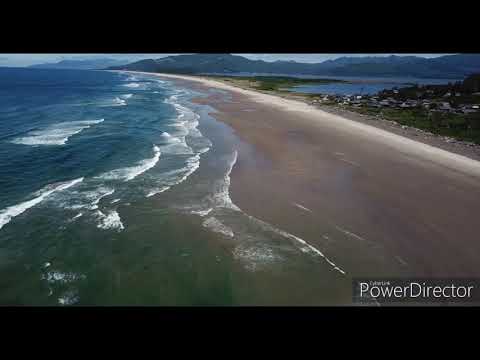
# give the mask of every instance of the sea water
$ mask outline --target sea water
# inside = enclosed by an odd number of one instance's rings
[[[0,76],[0,305],[211,305],[258,304],[327,304],[348,302],[350,294],[349,269],[344,267],[342,259],[335,259],[304,240],[273,225],[251,216],[233,202],[230,195],[231,174],[238,161],[240,150],[245,154],[252,150],[237,138],[232,129],[215,119],[215,109],[191,101],[216,90],[196,91],[155,76],[119,72],[75,70],[12,69],[2,68]]]

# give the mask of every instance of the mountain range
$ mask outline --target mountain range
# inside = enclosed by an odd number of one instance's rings
[[[77,60],[62,60],[56,63],[49,63],[37,64],[29,66],[31,68],[54,69],[74,69],[83,70],[104,69],[111,66],[115,66],[124,65],[125,61],[109,58],[97,58],[99,59]]]
[[[281,61],[269,62],[261,60],[252,60],[241,56],[229,54],[189,54],[172,56],[155,59],[146,59],[126,64],[122,60],[110,58],[83,60],[63,60],[57,63],[39,64],[31,66],[35,68],[88,69],[132,70],[137,71],[188,74],[226,74],[245,73],[268,74],[324,76],[361,76],[392,77],[443,78],[462,79],[471,74],[480,72],[480,54],[464,54],[448,55],[435,58],[425,58],[418,56],[389,56],[343,57],[318,63],[303,63],[292,61]]]
[[[250,73],[296,75],[358,76],[397,77],[444,78],[459,79],[476,72],[480,72],[480,54],[464,54],[448,55],[435,58],[425,58],[417,56],[359,57],[343,57],[318,63],[301,63],[293,61],[282,61],[268,62],[260,60],[251,60],[241,56],[228,54],[194,54],[172,56],[156,59],[147,59],[120,66],[108,67],[114,70],[130,70],[150,72],[157,72],[187,74],[221,74]]]

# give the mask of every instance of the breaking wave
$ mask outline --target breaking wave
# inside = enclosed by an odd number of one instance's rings
[[[29,145],[65,145],[68,140],[71,136],[81,132],[81,131],[90,127],[93,125],[98,124],[104,121],[104,119],[95,120],[77,121],[59,123],[48,127],[43,130],[37,130],[29,132],[27,136],[14,139],[12,142],[16,144]]]
[[[202,225],[207,228],[213,231],[224,235],[230,237],[234,237],[234,233],[232,229],[221,222],[221,221],[214,217],[210,217],[203,221]]]
[[[0,229],[11,221],[11,219],[21,214],[32,207],[40,203],[53,193],[67,189],[83,181],[84,178],[79,178],[59,185],[55,184],[48,185],[40,191],[36,193],[36,197],[30,200],[23,202],[19,204],[8,207],[0,211]]]
[[[138,88],[142,85],[140,83],[132,82],[127,84],[122,85],[122,86],[130,88]]]
[[[117,169],[110,171],[99,176],[97,178],[108,180],[118,180],[129,181],[133,179],[152,168],[156,165],[160,158],[161,152],[158,146],[154,145],[153,150],[154,154],[152,158],[149,158],[139,161],[135,166]]]
[[[110,211],[106,214],[98,210],[97,210],[95,214],[97,218],[98,222],[97,227],[104,230],[115,230],[120,231],[124,230],[124,226],[119,215],[117,211],[113,210]]]

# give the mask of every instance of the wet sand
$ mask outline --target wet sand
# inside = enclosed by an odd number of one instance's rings
[[[218,111],[214,116],[232,127],[240,138],[253,147],[238,150],[238,161],[232,173],[231,198],[244,211],[300,237],[328,254],[351,276],[387,274],[392,275],[410,275],[434,277],[476,276],[480,275],[480,249],[478,215],[480,211],[480,162],[402,137],[398,135],[318,110],[306,104],[218,84],[213,81],[172,76],[183,81],[189,81],[189,86],[221,89],[230,93],[231,100],[218,95],[196,100],[210,105]]]

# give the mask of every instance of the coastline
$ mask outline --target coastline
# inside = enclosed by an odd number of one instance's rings
[[[334,127],[338,130],[349,132],[362,137],[363,140],[381,142],[385,145],[393,147],[397,150],[408,153],[414,156],[418,156],[426,160],[440,163],[458,171],[464,171],[480,177],[480,156],[470,152],[466,154],[461,152],[453,152],[453,147],[441,148],[441,142],[437,141],[422,142],[406,132],[391,131],[396,127],[375,126],[367,121],[363,121],[362,116],[348,111],[332,111],[332,109],[322,109],[311,105],[299,99],[295,100],[293,95],[288,98],[257,91],[242,88],[200,76],[194,76],[138,72],[143,74],[154,75],[167,78],[199,83],[205,86],[219,89],[244,95],[254,102],[271,106],[283,111],[293,112],[297,115],[304,115],[317,125],[322,126]]]
[[[177,81],[182,85],[205,90],[218,89],[228,92],[230,99],[211,94],[205,98],[196,98],[196,102],[209,105],[215,109],[214,117],[230,126],[240,139],[251,146],[249,150],[239,149],[238,161],[232,172],[231,195],[233,202],[247,213],[304,239],[323,252],[351,276],[398,276],[406,274],[418,276],[476,276],[480,273],[477,265],[480,247],[476,240],[478,232],[475,215],[480,211],[480,162],[460,155],[451,153],[374,127],[333,115],[304,103],[237,88],[210,80],[187,76],[154,74]]]

